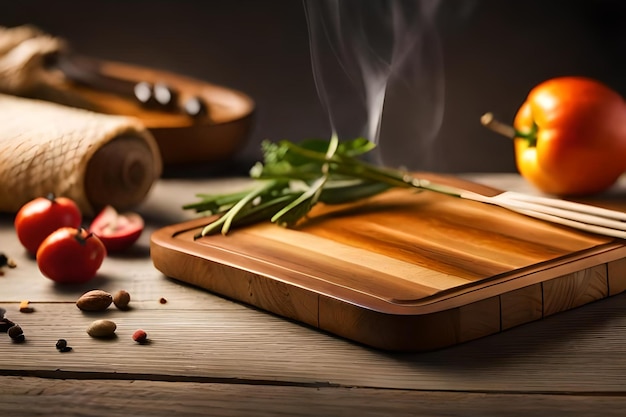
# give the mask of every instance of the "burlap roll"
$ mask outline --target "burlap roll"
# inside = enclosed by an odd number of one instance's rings
[[[154,182],[161,175],[162,165],[158,147],[153,137],[139,121],[129,117],[107,115],[41,101],[0,94],[0,212],[16,212],[25,203],[31,199],[53,193],[58,196],[66,196],[75,200],[86,215],[90,215],[109,203],[120,211],[135,206],[144,199]]]
[[[36,92],[43,92],[47,94],[49,89],[53,89],[62,82],[62,75],[45,67],[44,62],[48,55],[66,50],[65,42],[61,39],[45,34],[37,28],[29,25],[24,25],[12,28],[0,27],[0,92],[15,95],[30,95]]]

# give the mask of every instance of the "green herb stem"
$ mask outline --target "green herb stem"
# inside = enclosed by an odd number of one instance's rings
[[[204,227],[197,238],[219,232],[226,235],[232,228],[262,221],[270,221],[286,227],[293,227],[319,202],[330,204],[348,203],[375,195],[394,187],[429,189],[439,192],[447,192],[439,186],[416,179],[404,171],[373,165],[358,158],[375,148],[374,144],[362,138],[341,142],[334,135],[329,141],[311,140],[298,144],[286,140],[276,143],[264,142],[262,146],[264,153],[264,162],[255,164],[250,171],[250,175],[257,183],[253,189],[225,194],[196,194],[200,201],[184,205],[182,208],[220,215]]]

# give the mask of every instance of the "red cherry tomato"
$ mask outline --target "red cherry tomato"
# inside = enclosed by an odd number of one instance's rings
[[[18,238],[24,247],[32,254],[35,255],[41,243],[49,234],[62,227],[70,227],[79,228],[82,221],[82,215],[78,206],[73,200],[65,197],[55,197],[51,195],[47,197],[39,197],[32,200],[22,206],[15,217],[14,224]]]
[[[42,242],[36,255],[37,264],[42,274],[55,282],[72,284],[86,282],[93,278],[101,266],[106,255],[106,248],[99,238],[83,228],[63,227],[53,232]]]
[[[139,214],[130,212],[121,214],[116,211],[112,206],[106,206],[95,218],[91,224],[90,231],[100,238],[109,252],[118,252],[127,249],[135,243],[139,238],[144,228],[144,222],[142,218]]]

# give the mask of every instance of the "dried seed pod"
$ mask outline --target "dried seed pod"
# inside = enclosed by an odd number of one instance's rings
[[[111,294],[107,292],[102,290],[97,289],[89,291],[84,294],[77,300],[76,305],[78,308],[84,311],[102,311],[108,308],[112,302],[113,298]]]
[[[115,322],[109,320],[101,319],[102,320],[97,320],[91,323],[87,329],[87,333],[91,336],[97,338],[105,338],[112,337],[115,333],[116,327],[117,327]]]
[[[130,295],[127,291],[123,290],[119,290],[113,297],[113,302],[116,307],[121,310],[127,310],[131,299]]]

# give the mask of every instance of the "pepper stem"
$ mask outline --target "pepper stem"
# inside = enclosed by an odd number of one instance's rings
[[[523,133],[517,130],[513,127],[497,120],[492,113],[488,112],[481,117],[481,124],[495,132],[507,137],[510,139],[521,138],[527,140],[530,146],[536,146],[538,127],[536,123],[534,123],[530,131],[526,133]]]
[[[480,120],[482,125],[488,128],[493,131],[511,139],[513,139],[518,136],[518,132],[511,126],[496,120],[492,112],[488,112],[483,115]]]

